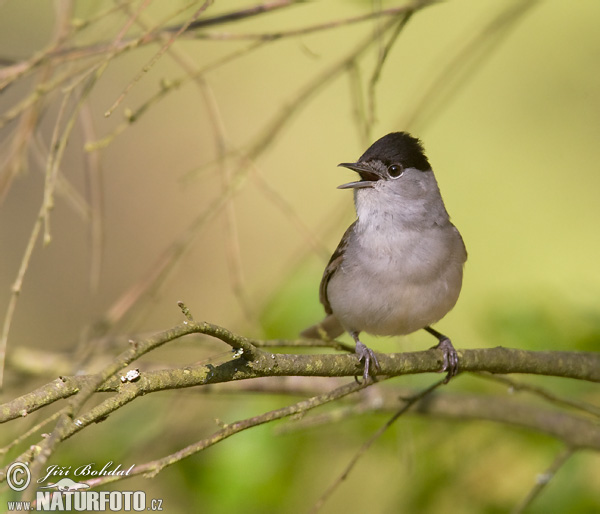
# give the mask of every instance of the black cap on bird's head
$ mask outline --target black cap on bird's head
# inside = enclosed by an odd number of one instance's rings
[[[370,146],[356,163],[341,163],[337,166],[345,167],[359,173],[361,180],[338,186],[338,188],[358,188],[372,187],[377,180],[391,180],[399,178],[406,168],[414,168],[421,171],[429,171],[431,167],[424,152],[421,142],[406,132],[395,132],[382,137]]]

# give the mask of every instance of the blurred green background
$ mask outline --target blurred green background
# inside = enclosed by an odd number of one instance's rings
[[[355,116],[357,83],[366,104],[369,82],[389,34],[378,34],[383,21],[375,19],[270,41],[224,64],[223,59],[256,43],[231,36],[287,31],[359,16],[398,3],[323,0],[299,4],[239,22],[203,29],[204,38],[182,38],[173,46],[194,70],[220,63],[203,75],[209,92],[190,79],[164,96],[101,150],[85,153],[83,144],[102,139],[169,82],[187,74],[168,52],[132,88],[110,118],[103,115],[162,46],[156,43],[133,49],[111,60],[89,96],[85,123],[76,124],[60,170],[86,202],[102,196],[102,264],[98,287],[90,287],[91,264],[98,255],[92,244],[92,223],[58,192],[51,218],[52,244],[35,248],[11,328],[3,401],[46,383],[58,373],[53,366],[40,374],[28,374],[17,364],[21,349],[63,351],[69,359],[123,294],[158,268],[164,253],[203,212],[212,215],[195,233],[190,247],[155,294],[145,294],[110,334],[143,333],[170,327],[182,319],[175,302],[183,299],[195,316],[249,336],[290,338],[322,316],[317,290],[323,268],[354,213],[350,194],[335,187],[349,180],[348,171],[336,168],[338,162],[357,159],[371,142],[390,131],[407,130],[422,139],[452,219],[462,233],[469,252],[462,295],[456,307],[438,326],[460,348],[507,346],[537,350],[598,350],[600,282],[600,175],[598,168],[600,129],[600,3],[596,1],[487,2],[455,0],[427,7],[413,16],[392,47],[375,88],[375,121],[366,137]],[[524,497],[561,446],[550,438],[484,423],[454,423],[430,419],[403,418],[375,445],[324,508],[324,512],[447,512],[506,512]],[[239,435],[162,472],[152,480],[138,478],[115,485],[118,490],[143,490],[163,499],[166,512],[253,512],[306,512],[364,442],[387,418],[378,414],[288,435],[275,435],[269,424]],[[142,399],[63,444],[53,463],[122,462],[125,467],[169,454],[217,430],[216,417],[227,423],[291,403],[291,398],[174,391]],[[2,317],[43,197],[45,157],[64,92],[59,87],[44,102],[36,133],[25,151],[27,164],[4,191],[0,212],[0,310]],[[6,67],[34,56],[52,41],[59,9],[70,3],[6,0],[0,3],[0,57]],[[567,463],[530,512],[600,512],[599,456],[582,452]],[[112,43],[141,2],[73,1],[73,18],[87,21],[122,3],[65,43],[66,48]],[[375,41],[355,64],[324,84],[292,113],[267,148],[251,163],[235,159],[236,152],[248,150],[299,95],[370,35]],[[225,357],[225,346],[203,338],[170,344],[142,360],[141,370]],[[150,2],[142,16],[146,25],[183,23],[200,4],[177,14],[187,2]],[[416,333],[403,338],[366,338],[377,351],[418,351],[434,344],[428,334]],[[7,113],[34,90],[37,76],[28,74],[0,93],[0,112]],[[588,401],[598,400],[597,387],[538,377],[530,381]],[[8,171],[18,122],[7,122],[0,130],[0,174]],[[447,388],[502,392],[500,388],[464,376]],[[214,2],[203,18],[255,5],[246,1]],[[220,169],[215,141],[218,126],[232,158]],[[0,444],[6,444],[26,426],[23,420],[5,425]],[[232,200],[214,207],[230,176],[238,179]],[[419,387],[432,381],[426,376],[395,379],[403,385]],[[49,71],[80,76],[80,60]],[[122,347],[98,346],[97,357],[115,355]],[[91,174],[89,156],[99,159],[101,173]],[[134,23],[127,36],[145,32]],[[26,423],[43,419],[45,410]]]

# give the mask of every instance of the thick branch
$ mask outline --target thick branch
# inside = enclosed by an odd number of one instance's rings
[[[424,400],[412,408],[412,412],[463,421],[468,420],[485,420],[499,423],[503,423],[544,433],[563,441],[571,448],[588,448],[600,451],[600,427],[594,422],[586,418],[517,401],[512,397],[453,393],[437,393]],[[397,409],[397,399],[392,399],[381,407],[389,411]]]
[[[237,358],[217,366],[205,365],[142,373],[142,379],[134,384],[122,384],[115,376],[105,381],[107,374],[70,377],[62,377],[34,391],[0,406],[0,422],[23,416],[55,401],[69,397],[90,384],[97,384],[97,391],[123,391],[125,387],[134,387],[137,395],[151,392],[269,376],[326,376],[331,377],[354,376],[361,372],[355,355],[322,354],[309,355],[270,353],[258,348],[266,342],[239,336],[221,327],[203,322],[198,323],[191,320],[139,342],[119,357],[113,373],[158,346],[192,333],[206,334],[221,340],[236,350]],[[525,373],[572,378],[596,382],[600,382],[600,354],[589,352],[538,352],[499,347],[488,349],[459,350],[460,371],[484,371],[504,374]],[[380,374],[390,376],[436,372],[442,368],[442,352],[437,349],[419,352],[384,354],[378,356],[381,367]],[[297,341],[277,341],[282,345],[295,345]]]
[[[331,377],[354,376],[360,373],[360,367],[355,354],[329,354],[307,355],[271,353],[260,348],[269,342],[242,337],[221,327],[204,322],[195,322],[185,305],[179,304],[187,320],[181,324],[140,341],[131,341],[131,346],[97,375],[63,377],[0,407],[0,421],[7,421],[25,415],[46,405],[75,394],[50,437],[38,446],[33,446],[18,459],[26,462],[32,460],[39,467],[52,452],[57,444],[91,424],[99,421],[138,397],[152,392],[263,377],[288,376],[322,376]],[[460,371],[486,371],[492,373],[531,373],[566,377],[600,382],[600,354],[588,352],[536,352],[498,347],[492,349],[460,350]],[[454,417],[478,417],[536,429],[547,427],[546,432],[564,440],[572,447],[599,448],[600,444],[597,427],[585,419],[548,411],[532,411],[530,407],[519,408],[501,401],[461,401],[459,410],[455,401],[445,404],[440,400],[432,399],[430,404],[426,403],[420,408],[429,409],[433,405],[438,414]],[[145,372],[135,381],[123,381],[114,374],[146,353],[166,343],[194,333],[209,335],[223,341],[235,351],[234,359],[219,365],[201,365],[175,369]],[[420,352],[379,355],[380,375],[390,376],[440,371],[442,364],[442,352],[437,349]],[[81,413],[84,402],[93,392],[116,392],[91,410]],[[298,346],[301,341],[277,341],[282,345]],[[192,452],[202,449],[203,443],[188,449]],[[224,431],[219,437],[227,437],[231,433]],[[47,446],[43,445],[49,439],[53,441]]]
[[[465,423],[475,420],[486,421],[508,425],[548,435],[562,441],[566,446],[576,449],[586,448],[600,451],[600,427],[597,422],[589,418],[526,402],[512,395],[487,394],[449,393],[438,391],[410,409],[409,413],[432,417],[439,420],[444,418]],[[363,397],[360,403],[342,406],[333,411],[306,417],[283,426],[278,432],[299,431],[334,423],[339,423],[346,419],[375,412],[384,413],[391,413],[406,405],[406,398],[413,398],[416,391],[412,389],[395,387],[391,388],[379,388],[367,397]]]

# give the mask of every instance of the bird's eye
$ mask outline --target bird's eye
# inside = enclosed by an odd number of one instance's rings
[[[401,165],[397,164],[393,164],[388,167],[388,173],[391,178],[397,178],[401,176],[404,170],[404,169]]]

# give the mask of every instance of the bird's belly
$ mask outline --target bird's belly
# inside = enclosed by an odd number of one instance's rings
[[[438,321],[454,307],[461,289],[464,258],[460,252],[440,252],[426,245],[416,245],[409,251],[380,252],[376,255],[367,247],[354,248],[353,266],[342,263],[341,267],[330,280],[327,292],[332,311],[347,331],[364,331],[376,335],[401,335],[413,332]]]

